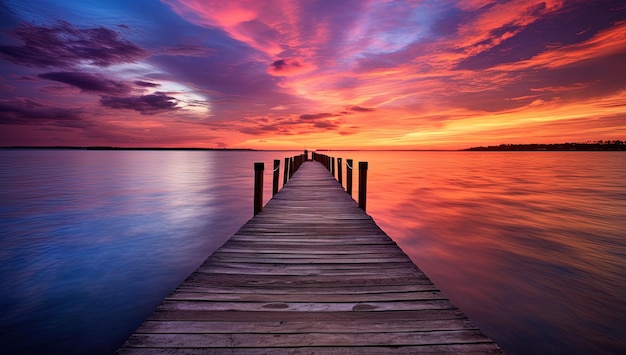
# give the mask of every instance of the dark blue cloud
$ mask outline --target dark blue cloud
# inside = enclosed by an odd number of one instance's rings
[[[130,92],[132,89],[130,85],[124,82],[119,81],[106,78],[102,76],[88,73],[78,72],[51,72],[37,75],[42,78],[64,83],[75,87],[85,92],[93,92],[114,95],[121,95]]]
[[[39,124],[44,123],[65,126],[76,126],[78,122],[82,122],[82,113],[80,109],[70,109],[43,104],[34,100],[20,98],[11,100],[0,100],[0,124]]]
[[[145,115],[150,115],[168,111],[177,110],[178,99],[159,92],[153,94],[137,96],[121,97],[104,96],[100,99],[103,106],[115,109],[128,109],[137,111]]]
[[[148,82],[139,80],[132,82],[136,85],[142,87],[157,87],[161,85],[157,83]]]
[[[278,71],[282,70],[288,65],[286,61],[284,59],[280,59],[275,61],[270,65],[273,69]]]
[[[144,58],[148,55],[146,51],[121,37],[119,33],[103,27],[97,27],[82,29],[78,29],[66,22],[61,21],[51,26],[39,26],[26,23],[11,31],[10,35],[22,43],[18,45],[0,44],[0,56],[6,60],[20,65],[36,67],[73,67],[78,64],[87,63],[98,66],[107,67],[116,64],[134,62]]]

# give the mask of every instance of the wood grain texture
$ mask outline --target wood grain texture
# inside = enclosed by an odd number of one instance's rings
[[[483,333],[433,285],[428,278],[376,224],[339,185],[324,166],[316,162],[305,162],[287,183],[254,218],[250,220],[164,300],[117,352],[121,354],[320,354],[457,353],[469,354],[502,353],[501,349]]]

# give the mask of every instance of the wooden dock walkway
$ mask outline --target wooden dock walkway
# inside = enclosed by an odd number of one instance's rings
[[[375,223],[342,188],[323,165],[310,161],[304,163],[284,187],[263,209],[212,255],[173,292],[163,302],[116,353],[123,354],[305,354],[456,353],[502,353],[501,349],[487,337],[444,297],[428,278]]]

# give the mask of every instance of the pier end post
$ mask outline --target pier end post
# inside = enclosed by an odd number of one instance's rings
[[[353,170],[352,165],[354,160],[350,159],[346,159],[346,192],[350,195],[352,195],[352,190]]]
[[[342,158],[338,157],[340,158],[337,158],[337,178],[340,185],[343,186],[342,183]]]
[[[274,161],[273,170],[273,192],[272,196],[273,196],[278,192],[279,182],[279,176],[280,160],[275,159]]]
[[[359,162],[359,182],[358,203],[360,208],[365,211],[366,209],[367,182],[367,178],[368,162]]]
[[[255,162],[254,165],[255,174],[254,187],[254,215],[256,216],[262,210],[263,194],[263,182],[264,162]]]
[[[283,182],[283,186],[287,183],[289,174],[288,175],[289,169],[289,159],[287,156],[284,160]]]

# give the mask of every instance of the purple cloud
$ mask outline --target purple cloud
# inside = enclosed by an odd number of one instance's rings
[[[29,24],[23,24],[9,33],[14,37],[24,43],[20,45],[0,45],[0,56],[7,60],[20,65],[35,67],[72,67],[81,62],[86,62],[93,65],[104,67],[122,63],[135,62],[149,55],[146,51],[130,42],[119,37],[119,33],[103,27],[81,29],[77,29],[67,22],[60,22],[54,26],[40,26]]]
[[[337,129],[338,127],[339,126],[335,123],[330,121],[317,121],[319,122],[315,122],[314,125],[317,128],[327,129],[330,130]]]
[[[172,46],[163,48],[162,51],[164,54],[178,56],[185,56],[204,57],[208,56],[215,55],[216,51],[213,49],[199,46],[191,45],[180,45],[176,46]]]
[[[369,108],[357,106],[353,106],[348,109],[355,112],[372,112],[376,110],[373,108]]]
[[[57,125],[74,127],[78,122],[82,121],[81,109],[69,109],[42,104],[33,100],[21,98],[10,100],[0,100],[0,124],[19,124],[23,125],[34,124],[41,124],[43,121]]]
[[[288,65],[286,61],[282,59],[281,60],[277,60],[272,63],[271,66],[274,69],[272,70],[280,71],[285,69]]]
[[[97,75],[80,72],[51,72],[37,75],[42,78],[64,83],[75,87],[85,92],[97,92],[112,95],[118,95],[130,92],[132,89],[129,85],[123,82],[110,79]]]
[[[177,107],[178,101],[177,99],[160,92],[155,92],[157,93],[147,95],[137,96],[123,97],[103,96],[100,103],[104,106],[115,109],[129,109],[137,111],[145,115],[155,114],[169,111],[176,110],[180,107]]]
[[[155,83],[138,80],[133,82],[135,83],[134,84],[138,86],[145,87],[157,87],[161,85],[157,83]]]
[[[286,117],[270,119],[264,117],[245,121],[234,125],[231,121],[227,124],[221,124],[212,123],[211,128],[218,130],[229,130],[235,127],[242,133],[252,135],[268,134],[269,133],[277,135],[290,135],[303,134],[317,132],[321,129],[330,131],[339,129],[339,122],[325,119],[325,118],[338,116],[337,114],[327,113],[312,115],[304,115],[293,117]]]
[[[301,115],[298,117],[302,120],[315,120],[323,118],[338,116],[336,114],[330,113],[319,113],[317,114],[307,114]]]
[[[280,59],[271,63],[269,67],[269,73],[274,76],[288,76],[302,74],[309,72],[315,69],[315,66],[310,63],[306,63],[300,59]]]

